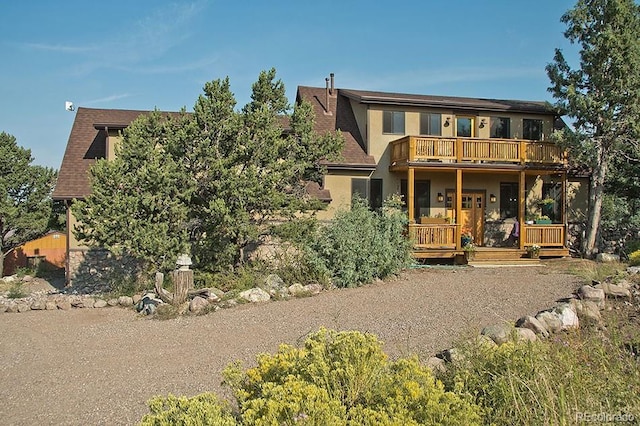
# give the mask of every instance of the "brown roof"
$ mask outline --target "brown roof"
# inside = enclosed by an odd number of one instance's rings
[[[149,113],[149,111],[102,109],[81,108],[77,109],[76,115],[59,172],[58,180],[53,195],[53,199],[64,199],[83,198],[90,193],[90,187],[88,175],[89,168],[97,159],[106,157],[106,133],[104,129],[98,130],[96,124],[100,124],[100,127],[108,126],[121,129],[127,126],[141,114]]]
[[[501,112],[514,112],[552,114],[557,113],[550,104],[542,101],[532,101],[510,100],[457,97],[430,95],[422,95],[394,93],[343,89],[339,89],[339,93],[349,98],[361,103],[370,104],[404,106],[419,106],[447,108],[462,110],[477,110]]]
[[[321,134],[340,130],[345,139],[345,145],[342,153],[343,159],[327,164],[331,167],[364,168],[371,169],[375,168],[375,161],[373,157],[367,154],[364,148],[366,146],[358,127],[349,99],[341,95],[341,91],[336,91],[336,95],[329,97],[329,114],[325,111],[326,93],[324,88],[318,88],[298,86],[297,100],[304,99],[310,102],[315,112],[315,131]]]

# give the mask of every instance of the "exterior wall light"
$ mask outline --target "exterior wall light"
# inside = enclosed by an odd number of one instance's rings
[[[497,200],[497,198],[495,194],[490,194],[490,197],[489,198],[491,203],[495,203]]]
[[[437,200],[440,204],[441,203],[444,201],[444,197],[442,193],[440,191],[437,195]]]
[[[479,125],[479,128],[484,128],[486,124],[486,119],[484,118],[482,118]]]

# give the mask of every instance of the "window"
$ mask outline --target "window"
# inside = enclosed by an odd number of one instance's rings
[[[432,113],[420,113],[420,135],[426,135],[441,136],[441,115]]]
[[[470,117],[456,117],[456,133],[457,137],[474,137],[474,118]]]
[[[491,117],[490,121],[491,125],[490,130],[490,138],[497,138],[506,139],[510,138],[510,119],[507,117]]]
[[[500,183],[500,215],[501,219],[517,217],[518,213],[518,192],[519,188],[518,183]]]
[[[542,120],[532,119],[523,119],[523,139],[530,140],[542,140]]]
[[[553,182],[551,183],[543,183],[542,192],[544,200],[554,200],[554,202],[544,203],[541,206],[542,215],[548,216],[554,223],[562,223],[562,212],[561,208],[562,196],[562,184],[559,182]]]
[[[405,134],[405,115],[403,111],[383,111],[383,133],[396,134]]]
[[[356,195],[361,198],[368,201],[371,209],[378,209],[382,207],[383,194],[382,189],[382,179],[352,178],[351,183],[351,194],[352,198]]]
[[[430,181],[416,180],[414,187],[414,217],[416,221],[422,216],[430,216]],[[406,179],[401,179],[401,192],[406,209],[408,206],[408,185]]]

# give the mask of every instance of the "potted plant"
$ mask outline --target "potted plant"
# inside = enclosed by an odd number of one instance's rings
[[[550,218],[548,217],[550,216],[542,215],[540,216],[538,216],[535,221],[536,224],[550,224],[552,223]]]
[[[529,257],[532,258],[539,258],[540,248],[541,248],[539,245],[535,244],[532,245],[527,247],[526,249]]]
[[[463,248],[468,245],[473,243],[473,238],[472,234],[468,231],[463,231],[461,238],[461,244]]]
[[[462,248],[465,254],[465,259],[466,257],[467,262],[472,261],[474,260],[475,256],[476,248],[475,244],[471,241],[464,245]]]

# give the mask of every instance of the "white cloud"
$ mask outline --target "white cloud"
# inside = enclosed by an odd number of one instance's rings
[[[125,98],[132,96],[131,95],[127,93],[123,94],[118,94],[112,95],[105,97],[91,100],[82,102],[79,104],[84,105],[92,105],[108,103],[117,100]]]

